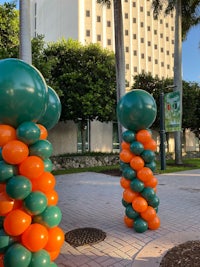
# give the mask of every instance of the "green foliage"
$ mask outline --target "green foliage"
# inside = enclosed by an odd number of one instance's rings
[[[5,3],[2,5],[0,5],[0,59],[13,57],[17,58],[18,57],[19,45],[19,12],[20,11],[16,10],[16,5],[13,3]]]

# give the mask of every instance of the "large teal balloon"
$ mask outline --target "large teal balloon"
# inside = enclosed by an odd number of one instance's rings
[[[52,154],[53,148],[51,143],[47,140],[38,140],[38,141],[29,147],[29,154],[32,156],[38,156],[42,158],[43,160],[49,158]]]
[[[23,176],[19,175],[15,176],[14,176],[10,179],[8,181],[6,185],[6,191],[9,196],[14,199],[17,199],[22,200],[28,196],[31,192],[32,188],[32,185],[29,179]]]
[[[143,90],[139,89],[135,89],[125,94],[120,100],[117,106],[117,114],[119,122],[127,129],[129,130],[136,131],[150,127],[153,123],[156,117],[157,110],[156,103],[153,97],[147,92]]]
[[[32,253],[32,257],[31,262],[29,266],[30,267],[49,267],[50,265],[50,257],[49,253],[45,250],[41,249],[43,250],[40,250],[34,253]]]
[[[50,87],[48,87],[48,101],[47,108],[45,112],[40,118],[38,122],[40,124],[41,124],[46,127],[47,130],[49,130],[55,126],[58,122],[61,114],[61,103],[59,98],[56,92]]]
[[[46,109],[47,105],[48,97],[47,86],[43,77],[37,69],[21,60],[15,59],[4,59],[0,61],[0,123],[10,125],[16,127],[20,124],[25,121],[32,121],[36,122],[44,113]]]
[[[4,258],[4,267],[18,267],[16,266],[23,267],[28,267],[30,263],[32,254],[30,251],[20,244],[13,244],[6,252]]]
[[[47,206],[47,198],[45,194],[39,191],[32,191],[24,200],[24,207],[28,213],[32,214],[30,215],[35,215],[39,214],[43,212]]]

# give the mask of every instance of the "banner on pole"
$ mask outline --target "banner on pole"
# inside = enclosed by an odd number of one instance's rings
[[[178,91],[174,91],[176,92],[172,92],[165,94],[165,99],[164,104],[165,102],[165,131],[168,132],[181,131],[181,118],[180,99],[180,92]]]

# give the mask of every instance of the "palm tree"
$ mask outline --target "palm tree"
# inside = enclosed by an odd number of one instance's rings
[[[119,101],[121,97],[125,94],[125,64],[124,43],[124,37],[123,24],[122,5],[121,0],[113,0],[114,14],[114,18],[115,38],[115,52],[116,70],[116,74],[117,94],[117,102]],[[97,3],[107,4],[105,5],[110,6],[112,1],[108,0],[97,0]],[[118,123],[118,124],[119,143],[122,139],[122,126]]]
[[[200,1],[195,0],[191,1],[185,0],[171,0],[165,1],[161,0],[153,0],[152,3],[155,18],[157,18],[159,14],[163,9],[163,5],[167,4],[165,10],[166,15],[170,13],[171,11],[175,10],[175,30],[174,35],[175,33],[174,54],[174,84],[177,86],[173,89],[180,92],[180,100],[181,120],[182,122],[182,40],[186,37],[188,32],[191,27],[197,25],[200,21],[200,15],[199,11],[200,5]],[[182,148],[181,135],[181,131],[174,132],[175,146],[175,164],[182,164]]]
[[[20,19],[20,59],[21,59],[30,64],[32,63],[31,43],[31,39],[30,20],[30,0],[21,0],[19,1]]]

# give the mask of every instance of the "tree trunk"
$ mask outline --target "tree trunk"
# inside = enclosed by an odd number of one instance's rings
[[[30,0],[21,0],[19,1],[20,17],[20,54],[20,59],[21,59],[29,64],[32,64],[32,60],[31,43],[31,39],[30,20]]]
[[[85,153],[86,151],[86,136],[87,130],[86,132],[87,123],[86,123],[82,121],[81,122],[81,147],[82,153]]]
[[[182,123],[182,27],[181,23],[182,19],[182,10],[181,5],[182,1],[180,0],[176,0],[175,13],[176,11],[175,18],[175,34],[174,55],[174,85],[176,85],[175,89],[173,90],[178,90],[180,93],[180,103],[181,121]],[[178,164],[182,164],[182,135],[181,131],[178,131],[174,133],[175,147],[175,163]]]
[[[116,73],[117,93],[117,101],[118,103],[120,99],[125,93],[125,64],[124,43],[124,36],[123,23],[122,4],[121,0],[113,0],[114,8],[114,15],[115,35],[115,47]],[[122,126],[118,121],[118,129],[119,141],[121,144],[122,138]]]

